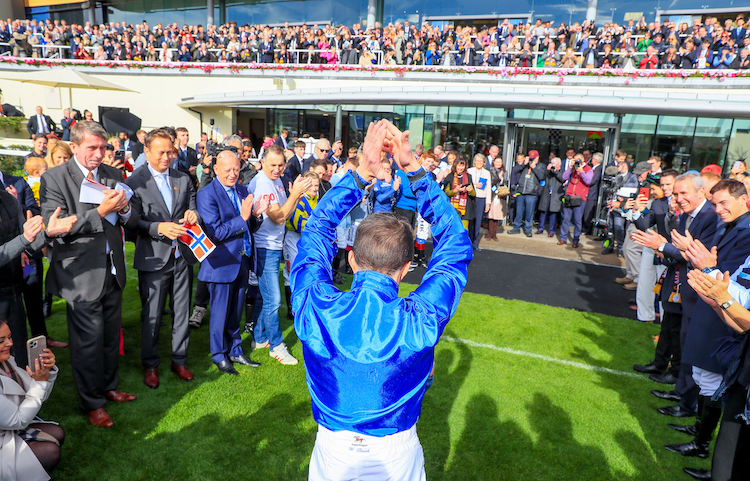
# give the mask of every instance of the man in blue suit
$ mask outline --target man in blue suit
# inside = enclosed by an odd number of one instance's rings
[[[252,265],[254,248],[252,234],[260,225],[260,217],[269,205],[268,199],[261,199],[253,205],[253,196],[248,194],[246,187],[238,183],[240,168],[240,160],[236,153],[226,150],[218,154],[214,166],[215,180],[197,194],[197,210],[202,219],[206,234],[216,244],[216,248],[201,264],[198,279],[207,283],[211,301],[210,346],[213,361],[221,372],[231,375],[238,375],[232,363],[256,367],[260,365],[244,356],[241,346],[240,321],[250,269]]]

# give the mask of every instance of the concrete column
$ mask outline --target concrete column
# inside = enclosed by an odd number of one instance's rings
[[[343,118],[342,113],[342,107],[340,103],[336,107],[335,128],[334,139],[342,139]]]
[[[374,27],[376,20],[377,4],[377,0],[368,0],[367,13],[367,23],[366,27]]]
[[[220,13],[219,11],[220,18],[220,22],[222,25],[226,23],[226,0],[219,0],[219,5]]]
[[[214,24],[214,1],[212,0],[207,0],[207,26],[210,25]]]
[[[596,19],[597,10],[598,6],[598,0],[588,0],[587,7],[586,15],[586,19],[592,22],[594,22]]]

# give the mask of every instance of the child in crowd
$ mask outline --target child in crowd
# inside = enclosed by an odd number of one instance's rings
[[[40,181],[42,174],[46,172],[48,168],[47,163],[44,158],[34,157],[29,157],[24,164],[24,168],[26,175],[26,180],[32,191],[38,206],[40,201],[39,199]]]
[[[318,202],[318,195],[320,183],[320,178],[317,173],[310,171],[303,173],[303,178],[311,178],[313,182],[311,186],[305,193],[298,204],[292,216],[286,223],[286,231],[284,239],[283,254],[285,260],[283,272],[285,293],[287,308],[287,319],[294,319],[291,306],[291,292],[289,284],[289,277],[292,266],[297,255],[297,244],[307,221]]]
[[[385,180],[374,180],[372,191],[373,213],[388,212],[392,212],[393,207],[401,192],[401,178],[392,175],[391,162],[387,159],[382,161],[382,171],[386,176]]]

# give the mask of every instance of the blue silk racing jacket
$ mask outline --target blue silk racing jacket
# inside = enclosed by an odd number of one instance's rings
[[[434,349],[446,325],[455,312],[467,281],[468,267],[473,257],[472,246],[459,217],[436,182],[421,169],[409,175],[411,187],[416,195],[418,212],[431,224],[434,241],[433,255],[420,286],[406,298],[398,297],[398,285],[391,277],[371,270],[356,273],[350,292],[341,292],[332,281],[332,260],[336,252],[336,226],[363,197],[365,183],[354,171],[347,175],[321,199],[308,221],[298,244],[299,251],[291,272],[292,301],[295,314],[295,328],[302,345],[314,420],[332,431],[346,430],[374,436],[383,436],[407,430],[418,421],[428,378],[434,362]]]

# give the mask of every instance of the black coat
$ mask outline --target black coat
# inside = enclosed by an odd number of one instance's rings
[[[549,202],[549,212],[556,213],[561,211],[562,207],[562,196],[564,195],[565,189],[563,186],[564,182],[562,172],[558,170],[547,170],[545,176],[545,185],[541,186],[541,194],[537,206],[539,211],[546,211],[548,200]]]

